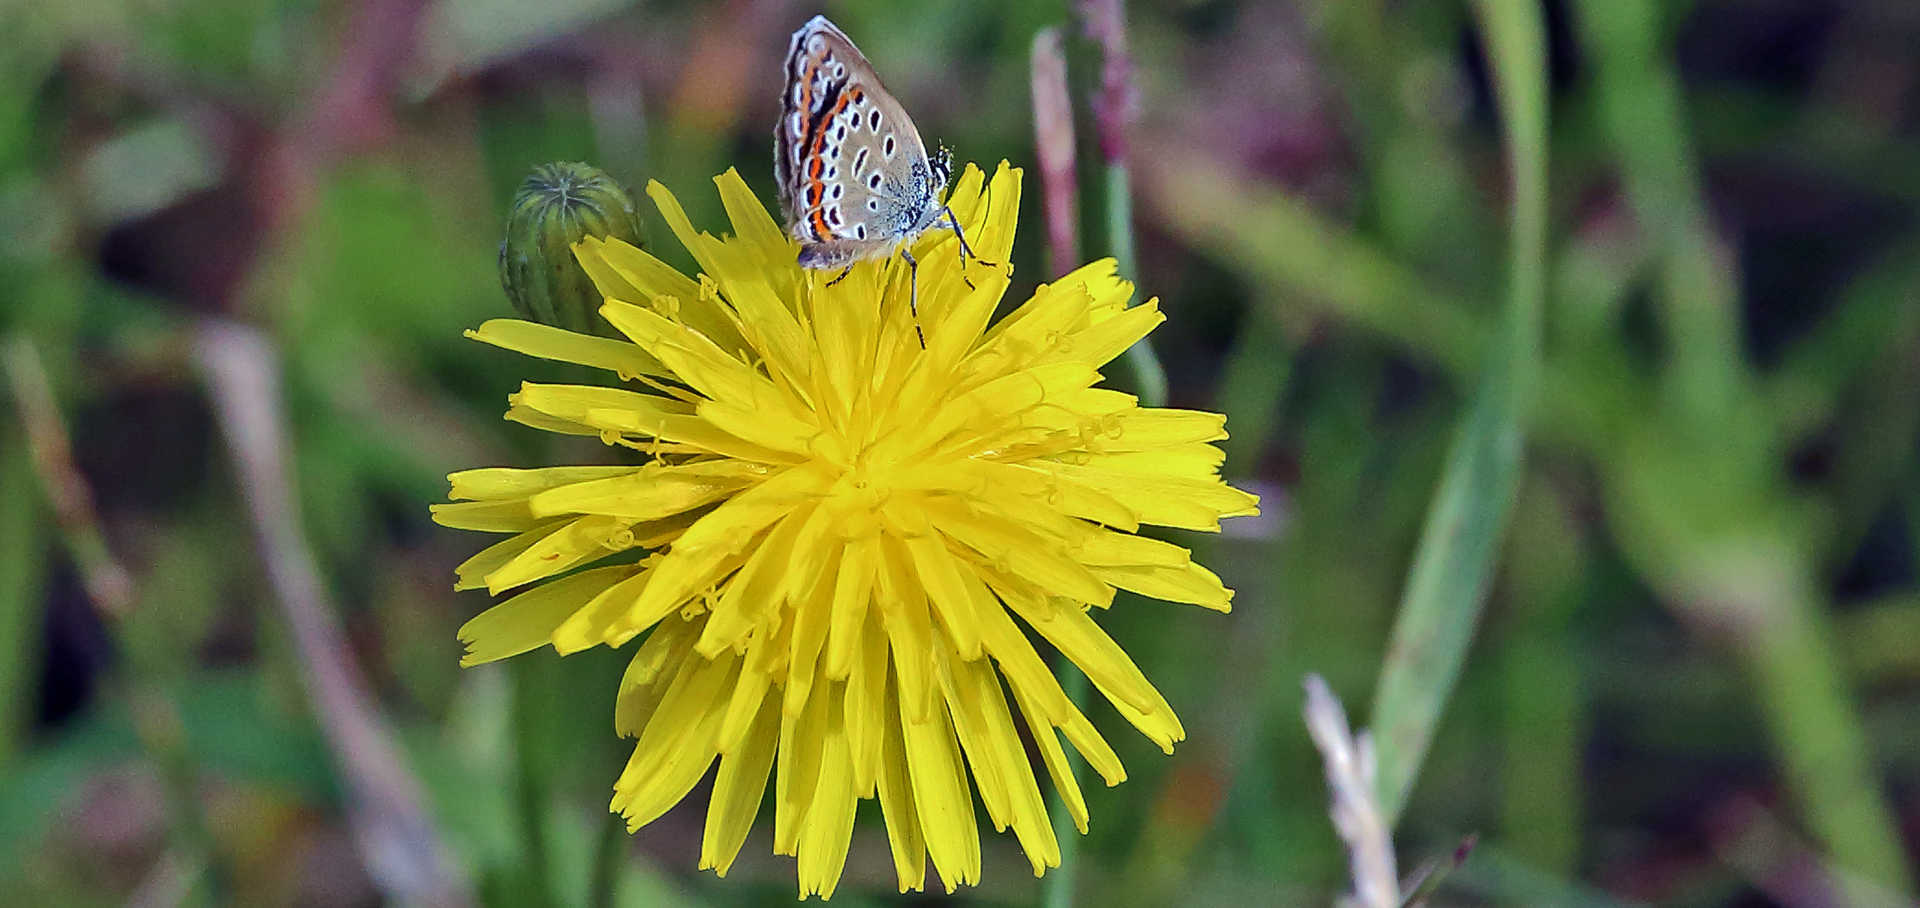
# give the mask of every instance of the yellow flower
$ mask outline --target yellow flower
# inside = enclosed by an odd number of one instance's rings
[[[575,254],[607,299],[601,313],[630,343],[513,320],[487,321],[471,337],[530,355],[610,370],[623,388],[523,384],[506,418],[555,432],[596,436],[644,455],[638,465],[474,470],[451,475],[453,503],[434,508],[445,526],[516,534],[463,564],[458,586],[499,592],[547,580],[476,617],[461,630],[470,666],[550,645],[563,654],[645,636],[621,684],[615,727],[638,741],[611,803],[636,830],[674,806],[718,762],[700,866],[727,872],[773,779],[776,853],[797,856],[801,895],[831,895],[843,868],[858,799],[879,798],[902,891],[922,888],[928,856],[949,890],[980,877],[974,786],[996,829],[1012,828],[1039,876],[1060,854],[1015,718],[1016,711],[1082,833],[1089,819],[1057,731],[1113,786],[1125,777],[1115,753],[1064,693],[1028,635],[1037,633],[1079,667],[1133,725],[1168,752],[1184,733],[1172,709],[1088,611],[1109,606],[1117,589],[1227,611],[1232,594],[1181,547],[1135,534],[1141,524],[1217,531],[1220,517],[1256,513],[1257,499],[1220,482],[1221,415],[1140,407],[1133,396],[1096,387],[1103,366],[1164,320],[1154,301],[1128,308],[1132,288],[1103,260],[1063,277],[996,322],[991,317],[1009,282],[1003,268],[962,262],[951,232],[931,232],[915,242],[923,349],[908,304],[908,272],[899,258],[859,263],[843,278],[798,267],[797,249],[733,171],[716,178],[735,236],[697,234],[673,196],[656,183],[647,192],[704,272],[694,280],[626,243],[583,240]],[[1008,261],[1019,198],[1019,172],[1002,164],[991,185],[970,166],[950,202],[985,261]]]

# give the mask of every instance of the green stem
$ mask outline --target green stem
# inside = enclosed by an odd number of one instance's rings
[[[1686,417],[1711,427],[1707,419],[1729,412],[1737,390],[1736,375],[1741,346],[1737,292],[1730,269],[1717,250],[1691,150],[1678,76],[1668,63],[1660,32],[1666,6],[1645,0],[1585,0],[1575,6],[1582,34],[1595,59],[1598,113],[1613,142],[1626,195],[1658,265],[1672,354],[1669,387]]]
[[[1885,801],[1865,722],[1843,677],[1825,600],[1811,579],[1820,572],[1806,552],[1805,533],[1790,523],[1802,507],[1771,486],[1787,443],[1755,387],[1740,341],[1738,291],[1720,250],[1699,183],[1682,94],[1664,27],[1666,9],[1651,0],[1581,0],[1574,18],[1594,61],[1597,114],[1610,139],[1629,202],[1657,265],[1668,355],[1662,378],[1660,432],[1639,443],[1616,485],[1616,497],[1632,503],[1617,512],[1637,515],[1642,525],[1622,527],[1621,539],[1644,533],[1639,556],[1668,589],[1676,607],[1716,627],[1739,618],[1737,640],[1757,679],[1757,694],[1781,761],[1807,822],[1834,864],[1861,877],[1841,877],[1849,904],[1881,899],[1861,878],[1911,894],[1914,884],[1893,812]],[[1728,555],[1745,547],[1751,565]],[[1754,578],[1762,570],[1776,575],[1767,583]]]
[[[1269,302],[1249,310],[1241,319],[1232,351],[1228,357],[1215,403],[1217,409],[1227,417],[1231,434],[1219,443],[1225,458],[1223,470],[1229,480],[1257,475],[1259,461],[1278,428],[1280,407],[1290,389],[1296,346],[1275,318],[1282,306]],[[1199,542],[1211,542],[1214,537],[1206,537]]]
[[[615,813],[609,813],[603,822],[603,829],[597,845],[596,859],[593,865],[587,904],[588,908],[612,908],[616,903],[617,889],[626,857],[626,849],[629,838],[625,817]]]
[[[1845,904],[1863,905],[1898,902],[1885,886],[1901,894],[1913,892],[1912,879],[1900,847],[1896,821],[1883,800],[1869,754],[1871,748],[1842,681],[1831,624],[1807,604],[1811,596],[1764,610],[1772,618],[1758,622],[1748,642],[1759,695],[1787,772],[1815,832],[1841,872],[1835,876]]]
[[[42,514],[37,496],[22,494],[0,495],[0,705],[0,772],[4,772],[21,749],[33,705],[31,685],[34,667],[38,665],[39,617],[42,587],[46,574],[44,559],[45,535],[39,530]],[[30,488],[35,481],[24,433],[9,428],[0,429],[0,488],[16,490]]]
[[[1042,882],[1042,908],[1072,908],[1077,880],[1077,862],[1080,834],[1063,798],[1057,796],[1049,800],[1050,819],[1059,845],[1061,861],[1059,867],[1047,875]],[[1063,690],[1076,707],[1084,708],[1089,695],[1089,685],[1085,674],[1063,659],[1058,674]],[[1069,770],[1077,779],[1081,774],[1081,759],[1070,747],[1065,751]]]
[[[550,832],[548,828],[548,811],[550,804],[548,777],[555,761],[551,757],[553,734],[550,721],[553,707],[551,668],[543,653],[536,653],[514,661],[512,668],[515,687],[513,703],[518,764],[517,795],[523,834],[524,875],[522,890],[527,908],[553,908]]]
[[[1135,235],[1133,229],[1131,173],[1125,162],[1110,162],[1106,169],[1108,202],[1107,209],[1108,248],[1116,261],[1119,275],[1124,279],[1138,281]],[[1148,340],[1144,338],[1127,350],[1126,361],[1133,374],[1135,392],[1146,407],[1165,407],[1168,397],[1168,380],[1164,369]]]

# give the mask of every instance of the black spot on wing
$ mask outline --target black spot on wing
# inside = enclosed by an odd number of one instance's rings
[[[802,159],[816,147],[819,142],[841,94],[846,86],[846,82],[829,82],[826,87],[817,113],[811,113],[801,148],[805,149],[802,155]]]

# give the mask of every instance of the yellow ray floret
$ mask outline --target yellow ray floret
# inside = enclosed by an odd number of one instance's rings
[[[1257,499],[1220,481],[1222,416],[1141,406],[1132,396],[1099,387],[1100,369],[1165,320],[1154,301],[1128,306],[1134,289],[1103,259],[1059,279],[995,322],[1011,252],[1021,175],[1003,164],[991,180],[970,166],[949,200],[977,255],[965,260],[948,230],[917,238],[919,317],[908,310],[909,274],[898,257],[860,262],[843,277],[800,269],[795,246],[731,170],[717,179],[732,235],[698,233],[672,195],[655,183],[647,192],[701,271],[690,278],[636,247],[587,238],[574,251],[606,300],[601,313],[627,340],[587,337],[522,321],[489,321],[469,335],[500,347],[608,371],[610,387],[526,384],[510,398],[509,419],[552,432],[593,436],[625,450],[631,465],[458,472],[434,519],[451,527],[512,534],[459,567],[459,587],[518,592],[463,627],[469,665],[552,645],[562,653],[643,639],[621,684],[615,727],[638,741],[611,803],[635,829],[665,813],[717,765],[700,866],[728,872],[765,797],[774,798],[774,850],[797,857],[800,894],[832,895],[845,863],[857,800],[879,799],[901,891],[923,888],[928,858],[949,890],[980,878],[975,793],[995,828],[1015,834],[1037,874],[1059,864],[1059,847],[1020,728],[1037,743],[1041,764],[1082,832],[1090,821],[1060,735],[1111,785],[1126,775],[1113,751],[1062,689],[1034,643],[1043,639],[1081,669],[1124,718],[1168,752],[1185,734],[1168,703],[1094,618],[1120,590],[1226,612],[1233,594],[1183,547],[1137,534],[1142,525],[1216,531],[1222,518],[1257,513]]]

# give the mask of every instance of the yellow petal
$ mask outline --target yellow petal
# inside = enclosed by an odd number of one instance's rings
[[[576,257],[605,297],[632,303],[656,303],[670,300],[676,318],[726,349],[740,349],[744,342],[731,322],[717,307],[701,299],[700,284],[644,251],[618,240],[602,241],[588,236],[575,246]]]
[[[1120,589],[1172,602],[1197,605],[1224,613],[1231,610],[1232,591],[1224,587],[1217,575],[1196,562],[1181,566],[1098,566],[1091,568],[1094,575]]]
[[[877,619],[868,612],[868,632],[861,634],[861,657],[854,660],[846,681],[846,697],[843,710],[852,765],[854,790],[860,797],[871,797],[883,767],[885,727],[890,718],[884,712],[887,700],[889,653],[886,638],[877,625]]]
[[[574,246],[576,259],[604,297],[635,303],[647,303],[660,296],[674,297],[682,300],[698,298],[698,283],[650,254],[619,239],[588,236]]]
[[[933,676],[933,630],[925,591],[913,576],[909,557],[899,539],[883,535],[880,539],[875,601],[880,613],[882,626],[896,655],[895,670],[903,706],[910,723],[924,724],[935,709],[937,680]]]
[[[998,764],[997,776],[1005,791],[1007,816],[1006,824],[1014,830],[1036,876],[1042,875],[1047,867],[1060,867],[1060,849],[1047,814],[1047,807],[1001,689],[1000,681],[985,661],[956,665],[954,675],[958,695],[971,702],[968,712],[979,731],[976,737],[984,759]]]
[[[1036,467],[1053,471],[1064,479],[1072,480],[1110,497],[1138,515],[1141,523],[1205,531],[1218,531],[1220,518],[1258,514],[1258,498],[1216,481],[1119,472],[1062,463],[1033,462]]]
[[[660,519],[704,505],[742,489],[765,474],[765,468],[722,471],[675,468],[650,464],[611,477],[561,486],[533,495],[528,504],[531,512],[542,517],[557,514],[596,514],[622,518],[636,522]]]
[[[772,381],[701,333],[648,309],[613,301],[603,306],[601,313],[612,324],[662,360],[679,380],[684,381],[704,397],[750,409],[786,405]]]
[[[964,567],[948,550],[946,541],[936,533],[907,538],[904,543],[911,564],[919,579],[948,639],[963,660],[979,659],[981,654],[981,639],[978,620],[974,614],[974,601],[971,591],[963,579]]]
[[[548,536],[560,531],[569,525],[569,521],[562,519],[547,522],[487,548],[471,557],[455,569],[458,579],[456,590],[484,588],[486,577],[518,557],[528,549]]]
[[[1182,444],[1217,441],[1226,438],[1224,416],[1210,412],[1159,408],[1142,408],[1137,410],[1115,415],[1113,430],[1100,439],[1094,450],[1109,452],[1152,450]]]
[[[882,712],[884,736],[881,768],[877,780],[877,793],[882,809],[900,892],[924,890],[926,842],[913,788],[903,732],[903,722],[895,686],[887,684]]]
[[[565,467],[534,469],[492,468],[470,470],[454,473],[448,477],[451,487],[449,498],[455,500],[494,500],[523,499],[541,491],[563,485],[625,474],[636,468],[628,466],[600,466],[596,467]]]
[[[941,531],[978,553],[990,565],[1019,577],[1052,594],[1103,607],[1111,603],[1114,591],[1063,550],[1063,546],[1050,543],[1029,529],[1007,520],[996,520],[967,512],[944,501],[933,501],[928,504],[929,515]]]
[[[743,744],[757,715],[767,701],[772,680],[768,671],[767,661],[749,644],[749,650],[742,662],[741,672],[724,709],[724,714],[716,736],[716,749],[723,755],[732,752]],[[767,636],[778,636],[777,630],[770,626],[757,629]],[[771,646],[763,641],[755,641],[763,643],[758,650],[763,651]]]
[[[738,746],[722,757],[708,809],[699,868],[714,869],[721,878],[726,875],[750,831],[764,796],[778,743],[779,713],[776,699],[765,696],[747,734]]]
[[[434,522],[449,528],[493,532],[526,532],[540,523],[533,515],[524,500],[516,501],[481,501],[431,505],[429,509]]]
[[[557,652],[566,655],[609,642],[616,632],[615,624],[652,576],[651,570],[639,569],[630,576],[600,592],[581,608],[566,619],[553,633],[553,644]]]
[[[830,623],[826,643],[824,673],[827,678],[842,679],[848,677],[855,649],[867,624],[872,592],[881,555],[878,537],[866,537],[847,541],[832,591]]]
[[[1224,461],[1224,454],[1219,447],[1210,443],[1191,443],[1139,451],[1083,455],[1077,462],[1084,466],[1124,473],[1175,476],[1211,482],[1219,482],[1218,469]]]
[[[1072,706],[1051,670],[1040,657],[1030,641],[995,598],[995,607],[979,609],[984,647],[994,658],[1011,687],[1033,705],[1040,719],[1050,725],[1064,724]],[[985,587],[975,576],[969,582]]]
[[[798,529],[805,524],[810,508],[803,505],[798,511],[781,516],[764,541],[753,549],[739,572],[725,584],[724,591],[713,607],[708,626],[696,651],[709,657],[726,648],[739,648],[747,636],[769,616],[778,614],[784,602],[785,572]]]
[[[1056,791],[1073,819],[1079,833],[1084,835],[1088,832],[1090,819],[1083,794],[1053,726],[1032,706],[1019,688],[1015,686],[1014,695],[1030,733],[1039,749]]]
[[[980,869],[980,845],[970,786],[945,702],[930,711],[927,720],[917,722],[903,716],[903,738],[909,777],[925,838],[925,847],[950,895],[960,885],[973,885],[978,881]]]
[[[712,662],[695,657],[683,659],[679,672],[642,731],[625,771],[617,781],[612,806],[626,818],[630,833],[657,818],[685,796],[698,783],[718,754],[713,740],[739,667],[739,658],[728,652]]]
[[[827,700],[827,722],[821,734],[819,763],[814,792],[799,835],[796,850],[800,899],[817,892],[826,900],[833,894],[843,870],[851,838],[856,802],[849,744],[841,717],[841,700]]]
[[[843,690],[839,684],[830,684],[829,689],[810,699],[804,711],[798,716],[782,714],[779,749],[776,759],[774,853],[796,855],[802,830],[816,792],[828,723],[828,712]]]
[[[560,573],[585,562],[630,547],[634,541],[627,521],[610,517],[590,516],[569,521],[556,531],[545,535],[485,577],[489,591],[496,594],[505,590]]]
[[[691,413],[693,408],[684,402],[666,397],[617,389],[575,385],[559,385],[523,383],[521,390],[509,398],[514,406],[528,409],[550,417],[586,425],[588,412],[610,410],[634,413],[636,419],[659,419]]]
[[[1159,745],[1164,753],[1171,755],[1177,742],[1184,740],[1184,729],[1168,704],[1154,691],[1155,705],[1149,709],[1138,709],[1122,697],[1096,683],[1095,686],[1117,711],[1147,737]]]
[[[1128,308],[1121,314],[1098,322],[1072,335],[1069,342],[1058,346],[1059,356],[1066,357],[1097,367],[1104,365],[1117,357],[1146,336],[1166,319],[1158,308],[1157,301],[1151,300],[1140,305]]]
[[[1074,555],[1098,575],[1102,566],[1152,567],[1184,568],[1192,562],[1190,550],[1163,541],[1133,534],[1116,532],[1103,528],[1091,528],[1083,535],[1077,537],[1074,543]]]
[[[561,623],[602,591],[634,573],[638,569],[630,565],[593,569],[548,583],[504,601],[468,621],[458,632],[459,639],[468,646],[461,662],[464,668],[520,654],[548,644]]]
[[[981,800],[996,831],[1006,831],[1012,819],[1012,788],[982,713],[980,693],[966,669],[967,663],[954,659],[950,654],[936,651],[932,655],[941,698],[947,706],[961,750],[965,755]]]
[[[703,615],[689,621],[672,620],[661,623],[635,653],[621,680],[615,711],[615,731],[623,737],[637,737],[647,725],[673,679],[683,666],[704,623]]]
[[[787,237],[734,167],[729,169],[714,179],[735,234],[743,243],[766,247],[777,256],[783,256],[791,266],[798,246]]]
[[[1140,712],[1151,712],[1159,701],[1159,695],[1127,654],[1078,606],[1066,602],[1044,610],[1027,597],[1016,594],[1011,596],[996,583],[996,588],[1012,608],[1036,631],[1105,690],[1110,690]]]
[[[612,371],[625,381],[641,375],[664,375],[667,371],[657,359],[631,343],[568,331],[560,328],[515,319],[494,319],[483,323],[479,328],[467,332],[467,337],[499,347],[543,359],[575,363]]]

